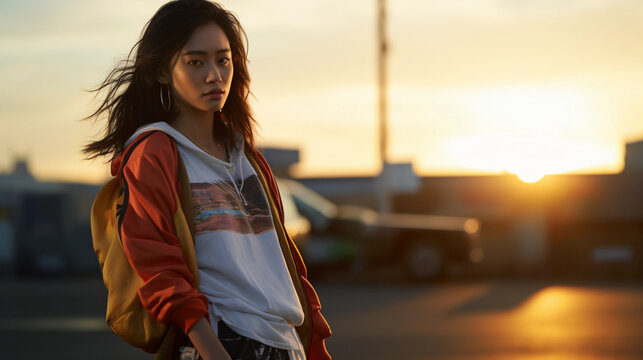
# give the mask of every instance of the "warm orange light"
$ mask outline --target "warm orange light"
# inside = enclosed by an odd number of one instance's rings
[[[537,170],[526,170],[520,172],[516,174],[520,180],[521,180],[526,183],[533,183],[538,181],[544,177],[543,173]]]
[[[466,232],[470,234],[475,234],[479,232],[480,230],[480,221],[476,219],[470,218],[465,221],[464,227]]]
[[[523,315],[535,318],[552,317],[561,312],[563,312],[570,308],[577,301],[577,294],[568,288],[553,286],[543,289],[535,294],[524,304],[523,311]]]
[[[522,304],[515,310],[514,326],[510,326],[514,335],[527,339],[539,339],[544,343],[553,344],[561,339],[566,339],[573,338],[584,331],[577,326],[570,326],[569,321],[578,317],[579,306],[583,304],[582,297],[582,292],[577,289],[554,286],[550,286],[542,289],[533,294]]]
[[[546,175],[562,173],[595,167],[599,165],[612,163],[618,156],[610,145],[601,140],[601,134],[597,131],[590,133],[588,129],[598,122],[598,111],[588,98],[580,91],[552,87],[532,88],[510,87],[473,92],[466,97],[468,116],[478,123],[475,129],[486,128],[486,130],[471,132],[467,134],[450,138],[445,144],[445,150],[454,162],[463,167],[496,172],[508,172],[516,175],[523,181],[529,183],[537,182]]]

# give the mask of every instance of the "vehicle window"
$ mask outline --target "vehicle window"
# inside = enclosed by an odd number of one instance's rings
[[[322,231],[327,227],[331,219],[336,216],[337,210],[336,206],[331,202],[303,185],[294,181],[288,180],[289,181],[284,181],[287,185],[295,205],[300,214],[310,221],[312,229],[317,232]]]
[[[284,184],[282,180],[277,179],[277,183],[281,197],[284,214],[285,225],[292,224],[297,222],[300,216],[298,212],[295,204],[292,198],[292,195],[288,187]]]
[[[319,194],[308,188],[300,183],[293,181],[289,181],[288,185],[291,192],[295,198],[300,200],[321,213],[326,217],[333,217],[336,215],[337,209],[335,205],[330,201],[325,198]]]

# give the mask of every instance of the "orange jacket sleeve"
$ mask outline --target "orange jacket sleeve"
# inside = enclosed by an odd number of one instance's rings
[[[140,141],[128,159],[118,159],[125,162],[122,180],[125,193],[125,210],[120,228],[120,233],[125,253],[133,268],[144,282],[138,291],[141,302],[154,320],[168,324],[175,324],[185,333],[202,317],[207,317],[208,310],[206,297],[197,291],[196,279],[185,263],[174,226],[174,216],[180,204],[178,198],[180,188],[178,183],[177,164],[178,159],[176,146],[168,136],[161,132],[142,134],[136,141]]]

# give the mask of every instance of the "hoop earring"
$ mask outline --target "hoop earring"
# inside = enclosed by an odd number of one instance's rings
[[[171,108],[171,93],[168,85],[166,84],[161,84],[160,87],[160,101],[163,108],[166,112],[169,112]],[[167,106],[164,100],[164,92],[163,90],[165,86],[167,89]]]

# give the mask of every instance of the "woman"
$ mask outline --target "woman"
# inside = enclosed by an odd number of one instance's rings
[[[247,100],[249,89],[244,32],[235,16],[218,5],[204,0],[175,0],[161,7],[149,22],[141,38],[124,64],[112,71],[96,92],[106,91],[106,97],[92,117],[107,115],[107,129],[104,137],[87,145],[84,151],[91,157],[112,155],[112,174],[121,174],[127,199],[121,219],[120,234],[127,258],[144,282],[138,291],[141,302],[154,320],[176,326],[187,338],[173,340],[173,357],[179,356],[179,349],[187,353],[192,344],[202,359],[330,359],[323,340],[330,335],[330,330],[319,310],[319,301],[307,280],[301,257],[283,229],[283,216],[273,177],[263,158],[254,148],[253,119]],[[179,159],[183,161],[190,183],[194,221],[194,242],[198,267],[198,286],[181,251],[173,221],[177,209],[180,186],[178,179]],[[123,154],[130,145],[133,149],[125,160]]]

